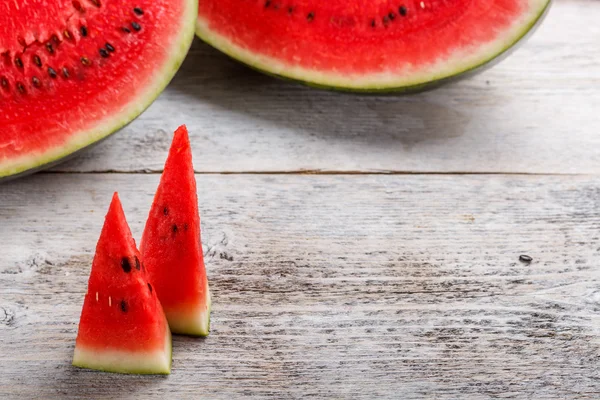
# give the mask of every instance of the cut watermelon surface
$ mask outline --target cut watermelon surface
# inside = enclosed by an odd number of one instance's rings
[[[169,374],[171,365],[171,334],[162,308],[155,291],[148,279],[140,254],[136,247],[127,223],[117,193],[114,194],[97,246],[80,320],[73,360],[73,365],[81,367],[113,372],[148,374]]]
[[[203,40],[236,59],[267,73],[304,82],[316,86],[360,91],[405,90],[424,88],[477,69],[506,52],[530,31],[542,18],[549,6],[551,0],[372,0],[257,0],[241,2],[237,0],[200,0],[197,33]]]
[[[0,178],[47,166],[103,138],[122,127],[136,117],[153,101],[172,78],[185,56],[193,38],[197,0],[13,0],[0,2]]]
[[[195,177],[192,162],[192,155],[187,130],[183,125],[176,131],[158,188],[145,227],[141,243],[141,251],[147,267],[151,282],[155,287],[173,333],[177,333],[198,336],[209,335],[211,299],[205,268],[201,242],[200,221]]]

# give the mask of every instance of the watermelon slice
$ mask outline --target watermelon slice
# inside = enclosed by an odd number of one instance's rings
[[[477,69],[504,53],[528,33],[542,18],[549,6],[551,0],[381,0],[375,1],[323,0],[254,0],[241,3],[237,0],[200,0],[197,33],[203,40],[236,59],[267,73],[304,82],[314,86],[356,91],[398,91],[424,89]]]
[[[173,76],[184,58],[193,39],[198,0],[14,0],[0,2],[0,179],[47,166],[98,141],[127,124],[136,117],[157,97]]]
[[[186,127],[182,125],[175,133],[170,150],[142,237],[141,250],[152,282],[166,314],[172,332],[196,336],[205,336],[209,334],[211,300],[205,268],[200,235],[200,220],[198,208],[198,200],[190,144]]]
[[[144,266],[128,226],[117,194],[115,193],[108,211],[96,250],[80,320],[73,361],[73,365],[81,367],[113,372],[149,374],[169,374],[171,363],[171,334],[161,305],[152,286],[148,281]]]

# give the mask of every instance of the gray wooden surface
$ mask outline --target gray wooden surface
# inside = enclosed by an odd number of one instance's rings
[[[230,399],[252,396],[257,398],[440,399],[600,399],[600,26],[600,1],[558,0],[543,27],[519,52],[493,69],[473,79],[429,93],[406,97],[365,97],[320,92],[273,80],[249,71],[198,43],[171,86],[141,118],[91,151],[53,170],[0,185],[0,399],[151,398]],[[134,234],[139,239],[174,127],[181,122],[189,125],[193,141],[207,268],[213,294],[212,334],[206,339],[175,337],[173,372],[169,377],[124,376],[76,369],[69,365],[94,248],[112,192],[119,191]],[[534,257],[530,265],[518,261],[520,253]]]

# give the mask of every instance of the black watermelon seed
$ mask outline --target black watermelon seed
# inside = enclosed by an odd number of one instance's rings
[[[135,14],[136,14],[140,16],[144,14],[143,10],[141,8],[137,7],[136,6],[133,10]]]
[[[393,21],[395,18],[395,14],[394,12],[390,12],[388,15],[389,19]]]
[[[67,67],[63,67],[62,70],[63,77],[68,79],[70,75],[69,72],[69,71]]]
[[[57,78],[57,74],[55,70],[51,67],[48,67],[48,73],[50,77],[54,79]]]
[[[131,30],[127,27],[123,26],[122,28],[121,26],[121,30],[126,33],[131,33]]]
[[[266,8],[268,8],[270,6],[271,2],[270,0],[266,0],[264,6]]]
[[[131,24],[132,28],[136,31],[140,31],[141,29],[141,25],[140,25],[136,22],[132,22]]]
[[[120,304],[120,308],[122,312],[126,313],[128,310],[128,305],[126,301],[125,300],[121,300]]]
[[[9,84],[8,80],[4,77],[3,76],[0,80],[0,84],[4,89],[8,89]]]
[[[16,86],[19,92],[23,94],[26,92],[25,89],[24,85],[20,82],[17,82]]]
[[[101,4],[100,0],[90,0],[95,6],[99,8],[100,6],[101,8]]]
[[[533,258],[531,256],[527,255],[520,255],[519,258],[520,261],[525,263],[529,263],[532,262]]]
[[[315,13],[314,12],[310,12],[309,14],[308,12],[307,19],[309,22],[313,21],[315,17]]]
[[[135,267],[139,272],[140,268],[140,261],[138,257],[136,256],[134,257],[135,265]]]
[[[22,58],[16,57],[15,60],[15,65],[19,68],[23,68],[23,63],[21,59]]]
[[[172,227],[172,231],[175,235],[177,233],[178,229],[177,225],[175,223]]]
[[[110,52],[114,52],[115,50],[115,49],[110,43],[106,43],[105,46],[106,49]]]
[[[163,213],[166,217],[169,213],[169,211],[168,207],[164,207],[163,212]]]
[[[121,261],[121,266],[124,271],[124,272],[129,273],[131,270],[131,266],[130,261],[128,257],[123,257]]]
[[[88,58],[86,57],[81,57],[81,59],[80,59],[82,64],[86,66],[90,65],[90,62]]]
[[[32,57],[34,64],[35,62],[36,66],[40,67],[42,66],[42,62],[39,56],[35,55]]]
[[[372,26],[370,27],[375,27],[376,25],[376,20],[374,19],[372,19],[370,25]]]
[[[153,291],[151,284],[149,283],[147,283],[148,288],[150,292],[151,293],[152,293],[152,289]]]
[[[99,52],[101,56],[101,57],[105,58],[109,57],[109,54],[107,50],[103,48],[101,48],[100,47]]]
[[[288,13],[291,14],[293,13],[294,9],[294,8],[290,6],[288,9]]]
[[[52,54],[54,53],[54,49],[51,43],[47,42],[49,43],[46,43],[46,48],[49,53]]]
[[[88,30],[86,26],[81,26],[80,28],[80,32],[83,37],[87,37],[88,33]]]
[[[399,7],[399,12],[401,16],[406,16],[408,14],[408,10],[406,6],[403,5]]]
[[[37,88],[41,87],[41,83],[39,79],[38,78],[34,76],[33,78],[32,76],[32,82],[33,86]]]

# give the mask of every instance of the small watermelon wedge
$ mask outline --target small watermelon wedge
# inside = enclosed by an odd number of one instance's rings
[[[148,281],[146,272],[128,225],[117,193],[115,193],[108,211],[96,250],[80,320],[73,360],[74,366],[111,372],[149,374],[169,374],[171,365],[172,340],[167,321],[160,303],[152,286]]]
[[[141,250],[152,283],[162,304],[172,332],[195,336],[205,336],[209,335],[211,299],[204,263],[201,241],[200,221],[195,177],[192,162],[192,154],[186,126],[180,126],[175,133],[170,150],[142,237]]]

